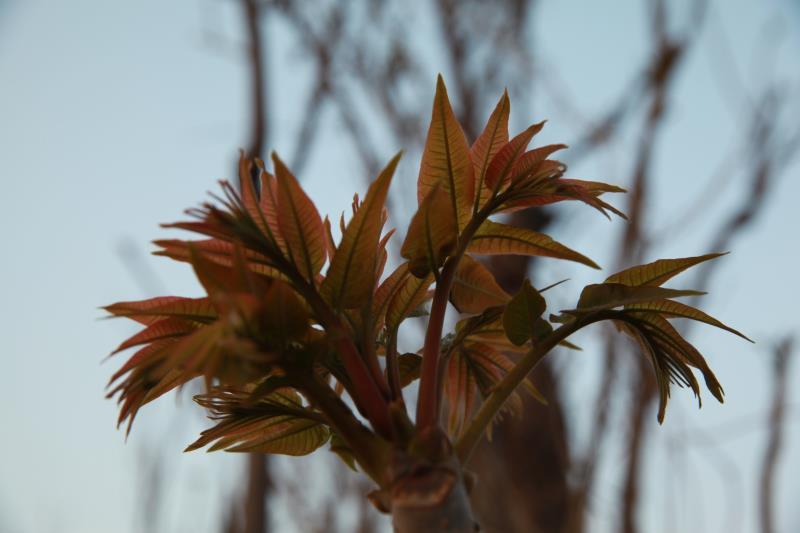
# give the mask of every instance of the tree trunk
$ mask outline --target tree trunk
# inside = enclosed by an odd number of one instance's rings
[[[480,530],[473,517],[466,483],[462,470],[456,459],[451,457],[448,461],[434,465],[415,464],[393,482],[390,497],[390,502],[393,526],[396,533],[472,533]]]

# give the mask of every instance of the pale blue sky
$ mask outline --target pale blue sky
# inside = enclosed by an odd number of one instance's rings
[[[114,426],[116,406],[102,397],[105,381],[120,361],[99,362],[134,327],[120,321],[98,321],[100,304],[146,296],[120,257],[120,243],[133,242],[144,255],[150,240],[167,235],[156,224],[180,218],[182,210],[200,201],[218,178],[228,177],[238,147],[245,143],[246,80],[243,61],[229,50],[210,47],[203,37],[210,28],[236,41],[241,21],[229,2],[190,0],[124,2],[103,0],[0,0],[0,181],[4,199],[0,224],[5,249],[0,274],[6,285],[0,310],[3,380],[0,396],[0,532],[134,532],[142,454],[157,448],[163,460],[165,531],[214,531],[221,496],[229,493],[239,459],[221,454],[181,454],[182,447],[206,424],[198,409],[173,409],[171,399],[143,411],[127,444]],[[651,439],[654,466],[644,516],[647,531],[667,531],[661,486],[665,442],[684,428],[706,423],[714,427],[747,414],[763,412],[767,395],[769,345],[779,336],[799,328],[796,306],[800,291],[797,279],[800,173],[796,163],[773,190],[769,208],[754,227],[734,243],[704,305],[710,312],[762,342],[753,347],[721,333],[695,330],[696,343],[707,353],[727,391],[725,407],[709,402],[698,412],[686,390],[675,393],[666,424]],[[654,228],[666,225],[703,187],[703,181],[742,136],[737,111],[742,95],[725,100],[721,89],[732,66],[719,58],[720,36],[725,34],[735,70],[752,94],[763,86],[763,69],[773,68],[779,78],[793,78],[797,95],[800,67],[800,6],[788,0],[717,2],[712,3],[711,21],[680,79],[664,142],[658,156]],[[577,106],[591,118],[627,83],[630,70],[643,56],[640,4],[631,0],[608,7],[596,2],[543,2],[534,49],[559,66],[560,77]],[[337,123],[327,116],[323,138],[302,179],[323,213],[340,213],[364,181],[353,175],[352,150],[336,133]],[[274,148],[285,153],[292,149],[300,91],[307,76],[286,29],[271,23],[271,66],[282,74],[269,82],[274,99]],[[723,531],[726,493],[707,456],[691,449],[690,468],[697,471],[678,503],[685,507],[672,523],[685,529],[698,515],[709,531]],[[589,211],[566,207],[558,237],[608,267],[612,256],[608,249],[622,222],[609,223]],[[739,465],[745,490],[738,504],[740,532],[755,531],[753,488],[764,433],[756,430],[736,439],[721,439],[721,449]],[[791,473],[800,471],[800,429],[794,409],[779,493],[780,524],[786,532],[800,527],[800,518],[790,496],[800,488]],[[714,216],[739,201],[737,181],[719,186],[723,199],[702,223],[690,228],[657,255],[676,256],[704,253]],[[583,391],[597,369],[593,352],[565,356],[565,372],[571,372],[568,402],[579,420],[589,411]],[[627,178],[626,154],[612,150],[571,169],[576,176],[618,182]],[[604,275],[549,262],[539,271],[542,279],[574,278],[554,296],[568,306],[583,282],[599,281]],[[145,257],[169,293],[191,295],[199,292],[186,268],[162,259]],[[540,94],[527,106],[552,119],[540,142],[575,142],[575,125],[559,119],[551,100]],[[392,190],[410,203],[418,160],[406,158]],[[759,56],[766,41],[781,30],[786,33],[771,68]],[[789,125],[800,123],[800,106],[778,119]],[[598,532],[613,521],[613,515],[601,512],[594,518]],[[431,90],[437,70],[446,70],[430,56]],[[542,117],[514,117],[514,125]],[[800,376],[800,364],[794,363],[793,382]],[[385,146],[386,157],[403,147]]]

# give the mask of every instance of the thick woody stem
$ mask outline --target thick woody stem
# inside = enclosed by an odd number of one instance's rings
[[[391,490],[391,508],[393,528],[396,533],[473,533],[479,529],[473,517],[465,480],[457,460],[451,456],[448,461],[434,465],[416,465],[405,474],[394,481]]]

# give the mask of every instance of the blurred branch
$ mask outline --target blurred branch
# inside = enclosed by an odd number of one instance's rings
[[[774,519],[774,500],[775,474],[778,461],[784,441],[784,421],[786,413],[786,401],[789,377],[788,369],[789,361],[793,351],[793,337],[787,337],[775,347],[774,353],[772,401],[769,418],[769,433],[762,464],[760,476],[759,507],[760,524],[762,533],[771,533],[775,532]]]
[[[264,72],[266,68],[260,27],[262,13],[256,0],[241,0],[248,43],[249,74],[251,85],[250,93],[251,101],[251,108],[248,114],[251,118],[250,129],[250,138],[247,148],[246,157],[263,157],[268,134],[266,117],[267,111],[267,101],[265,77]]]
[[[267,118],[267,99],[265,77],[266,64],[261,32],[261,26],[266,8],[255,0],[242,0],[242,10],[248,43],[248,70],[251,82],[250,137],[246,154],[250,158],[263,157],[269,134]],[[252,453],[247,455],[247,484],[244,499],[244,516],[241,533],[267,533],[270,529],[267,513],[267,502],[272,485],[267,454]],[[255,190],[259,190],[258,168],[254,165],[252,178]],[[237,514],[234,509],[230,515]]]

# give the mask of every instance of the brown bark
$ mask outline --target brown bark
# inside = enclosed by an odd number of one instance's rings
[[[531,374],[535,385],[551,401],[549,406],[542,405],[531,398],[525,398],[523,417],[507,417],[493,429],[492,443],[484,440],[466,467],[476,472],[476,483],[471,495],[476,515],[483,529],[488,532],[501,533],[510,532],[545,533],[565,531],[568,517],[569,501],[569,489],[566,478],[568,459],[563,414],[554,396],[557,392],[552,368],[544,362]]]
[[[569,464],[565,422],[558,396],[559,387],[549,363],[546,358],[531,375],[534,384],[550,401],[548,407],[526,397],[522,417],[507,417],[494,428],[492,442],[484,442],[476,452],[468,467],[477,473],[477,481],[471,497],[479,522],[487,532],[557,532],[566,530],[569,513],[570,492],[566,477]],[[510,293],[517,293],[531,266],[530,258],[518,256],[496,257],[491,266],[499,284]],[[549,214],[540,210],[515,213],[511,224],[541,231],[550,221]]]
[[[403,454],[395,461],[396,476],[388,495],[388,506],[391,512],[393,528],[396,533],[473,533],[480,529],[473,517],[464,474],[458,461],[452,456],[446,460],[432,464],[411,458]]]

